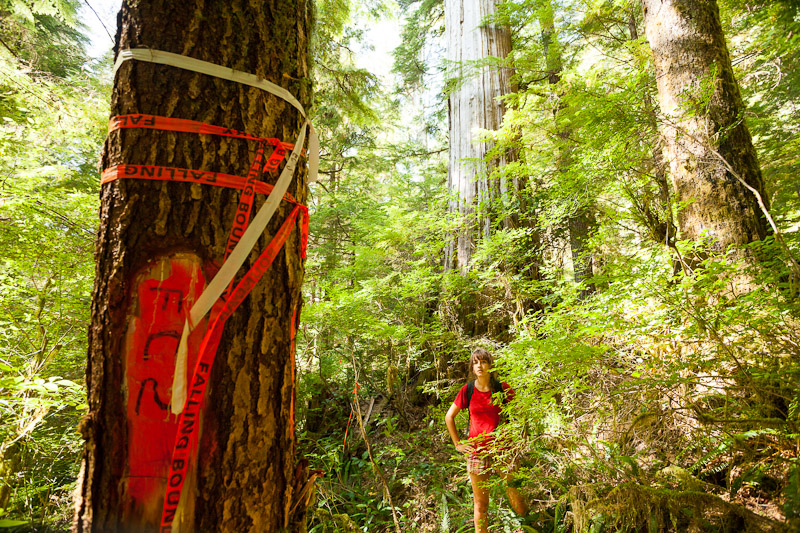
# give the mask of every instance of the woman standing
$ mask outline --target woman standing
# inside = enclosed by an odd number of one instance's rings
[[[473,491],[474,505],[474,519],[476,533],[488,533],[487,516],[489,500],[489,493],[486,485],[492,474],[500,475],[507,483],[511,480],[513,467],[497,460],[497,453],[503,449],[495,440],[493,433],[500,421],[501,406],[493,404],[492,397],[493,392],[505,393],[506,402],[514,398],[514,390],[505,382],[499,383],[492,373],[493,360],[489,352],[483,349],[477,349],[471,354],[470,363],[471,373],[475,375],[474,384],[468,383],[463,386],[446,414],[445,419],[449,434],[456,450],[467,455],[467,467]],[[468,440],[464,442],[460,440],[455,423],[455,417],[462,409],[470,409],[470,423]],[[507,493],[511,506],[518,515],[526,515],[528,510],[525,500],[516,488],[507,485]]]

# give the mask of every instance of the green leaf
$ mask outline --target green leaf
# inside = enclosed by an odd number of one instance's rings
[[[29,523],[29,521],[21,520],[0,519],[0,528],[9,528],[21,526]]]

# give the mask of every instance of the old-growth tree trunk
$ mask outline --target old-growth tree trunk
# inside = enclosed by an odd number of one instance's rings
[[[593,275],[593,255],[588,245],[589,238],[596,229],[594,198],[583,198],[576,192],[575,209],[569,216],[568,228],[575,283],[583,284],[578,297],[584,298],[595,291],[595,286],[589,281]],[[539,17],[548,83],[553,86],[558,86],[563,70],[563,58],[555,29],[554,10],[551,0],[545,0],[539,10]],[[573,163],[572,151],[575,147],[570,139],[571,133],[569,125],[564,124],[562,116],[565,106],[560,89],[556,89],[557,102],[553,110],[558,150],[556,164],[560,173],[568,173]]]
[[[456,85],[449,97],[449,148],[448,185],[451,192],[450,211],[459,214],[462,221],[455,237],[449,244],[445,254],[445,268],[465,271],[481,235],[488,236],[490,231],[492,203],[506,197],[514,202],[519,184],[507,184],[504,179],[490,177],[494,167],[483,162],[493,144],[479,141],[481,130],[497,131],[503,122],[504,104],[497,99],[512,90],[510,68],[496,66],[479,66],[475,63],[491,57],[504,59],[511,50],[511,38],[509,28],[493,24],[483,24],[484,20],[495,13],[495,0],[445,0],[445,27],[447,34],[447,59]],[[502,167],[512,155],[504,154],[497,164]]]
[[[236,190],[207,185],[130,179],[113,181],[102,187],[87,374],[90,412],[81,427],[86,441],[76,507],[74,531],[155,531],[159,522],[169,459],[175,433],[175,415],[168,413],[176,344],[184,314],[220,266],[240,193]],[[299,230],[295,228],[276,260],[225,327],[201,417],[198,457],[184,487],[176,527],[181,531],[255,531],[304,530],[304,505],[298,502],[293,419],[294,384],[290,323],[299,311],[303,266],[298,250]],[[155,0],[123,3],[115,51],[143,47],[177,53],[256,75],[288,89],[305,106],[311,100],[307,54],[310,5],[303,0],[228,1],[224,2]],[[112,97],[111,116],[140,113],[195,120],[294,143],[303,120],[290,104],[259,89],[173,67],[129,60],[118,71]],[[110,133],[102,161],[104,169],[123,164],[157,165],[247,175],[256,144],[242,139],[131,128]],[[284,200],[241,271],[249,267],[293,208]],[[306,174],[299,169],[288,191],[304,204],[306,199]],[[194,348],[204,326],[200,324],[190,340]],[[256,195],[255,211],[264,203],[264,196]],[[274,184],[277,172],[262,177]]]
[[[767,206],[762,176],[750,134],[744,122],[744,108],[721,26],[716,0],[643,0],[646,34],[653,53],[666,148],[677,201],[682,207],[677,217],[683,238],[698,239],[704,235],[716,239],[711,248],[723,252],[729,245],[740,245],[764,238],[768,232],[766,221],[755,196],[734,175],[731,170],[759,193]]]

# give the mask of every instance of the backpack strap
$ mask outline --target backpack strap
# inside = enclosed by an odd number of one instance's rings
[[[494,394],[495,393],[503,393],[504,391],[502,384],[498,379],[493,376],[492,377],[491,383]],[[507,403],[507,399],[504,399],[503,403]]]
[[[465,408],[467,409],[468,415],[467,434],[469,434],[469,430],[471,423],[471,414],[469,409],[471,401],[472,396],[474,392],[475,386],[475,380],[470,380],[467,384],[465,394]]]

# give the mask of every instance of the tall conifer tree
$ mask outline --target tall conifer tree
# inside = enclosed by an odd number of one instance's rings
[[[595,291],[594,285],[589,281],[593,275],[593,263],[592,252],[588,248],[588,240],[596,228],[594,198],[584,198],[579,193],[572,203],[576,206],[568,219],[568,226],[575,283],[586,283],[579,296],[584,297]],[[555,12],[552,0],[544,0],[540,6],[538,19],[541,27],[543,52],[545,57],[545,64],[548,83],[553,86],[558,86],[561,81],[564,67],[561,47],[555,25]],[[568,121],[564,120],[562,116],[566,106],[559,87],[556,96],[553,114],[558,142],[558,153],[555,160],[559,173],[568,173],[573,163],[574,142],[570,140],[572,132]]]
[[[744,117],[744,107],[721,26],[717,0],[643,0],[646,32],[653,54],[666,148],[677,201],[682,206],[677,216],[683,238],[696,239],[706,236],[714,239],[713,249],[724,251],[730,245],[740,245],[764,238],[769,231],[756,195],[760,195],[766,208],[768,204],[759,163]]]
[[[175,352],[184,315],[220,267],[241,194],[238,190],[205,184],[120,179],[102,186],[87,377],[90,411],[81,427],[86,441],[77,503],[74,531],[150,531],[158,528],[177,420],[172,412]],[[298,222],[274,262],[224,328],[198,425],[200,435],[196,458],[188,472],[174,526],[181,531],[270,531],[303,529],[304,505],[298,501],[303,469],[296,470],[293,412],[295,391],[292,346],[293,322],[299,314],[303,266],[299,251],[300,227]],[[310,100],[308,47],[311,5],[303,0],[232,1],[220,2],[158,0],[123,3],[115,50],[149,48],[179,54],[259,76],[288,90],[306,107]],[[304,119],[291,104],[260,89],[183,69],[142,61],[125,61],[117,71],[110,115],[146,114],[193,120],[243,131],[259,137],[295,142]],[[126,129],[110,133],[102,160],[104,170],[120,165],[157,165],[246,176],[257,145],[244,139],[145,129]],[[295,206],[283,201],[241,271],[251,266]],[[306,174],[299,169],[288,190],[301,204],[306,202]],[[198,324],[190,339],[190,352],[196,349],[206,324]],[[274,184],[278,172],[266,172],[262,179]],[[266,198],[257,193],[254,212]]]
[[[511,50],[510,28],[486,20],[496,13],[495,0],[445,0],[445,28],[447,35],[447,57],[451,68],[454,87],[449,97],[449,150],[448,183],[452,196],[449,209],[463,217],[463,222],[446,252],[445,267],[465,270],[473,254],[479,236],[489,236],[492,222],[488,213],[491,203],[506,197],[516,197],[518,185],[490,176],[496,166],[485,164],[484,159],[492,147],[492,143],[480,141],[481,130],[494,131],[500,129],[505,109],[499,98],[512,91],[510,67],[485,64],[490,57],[505,59]],[[512,158],[513,154],[503,154],[497,164],[502,165]]]

